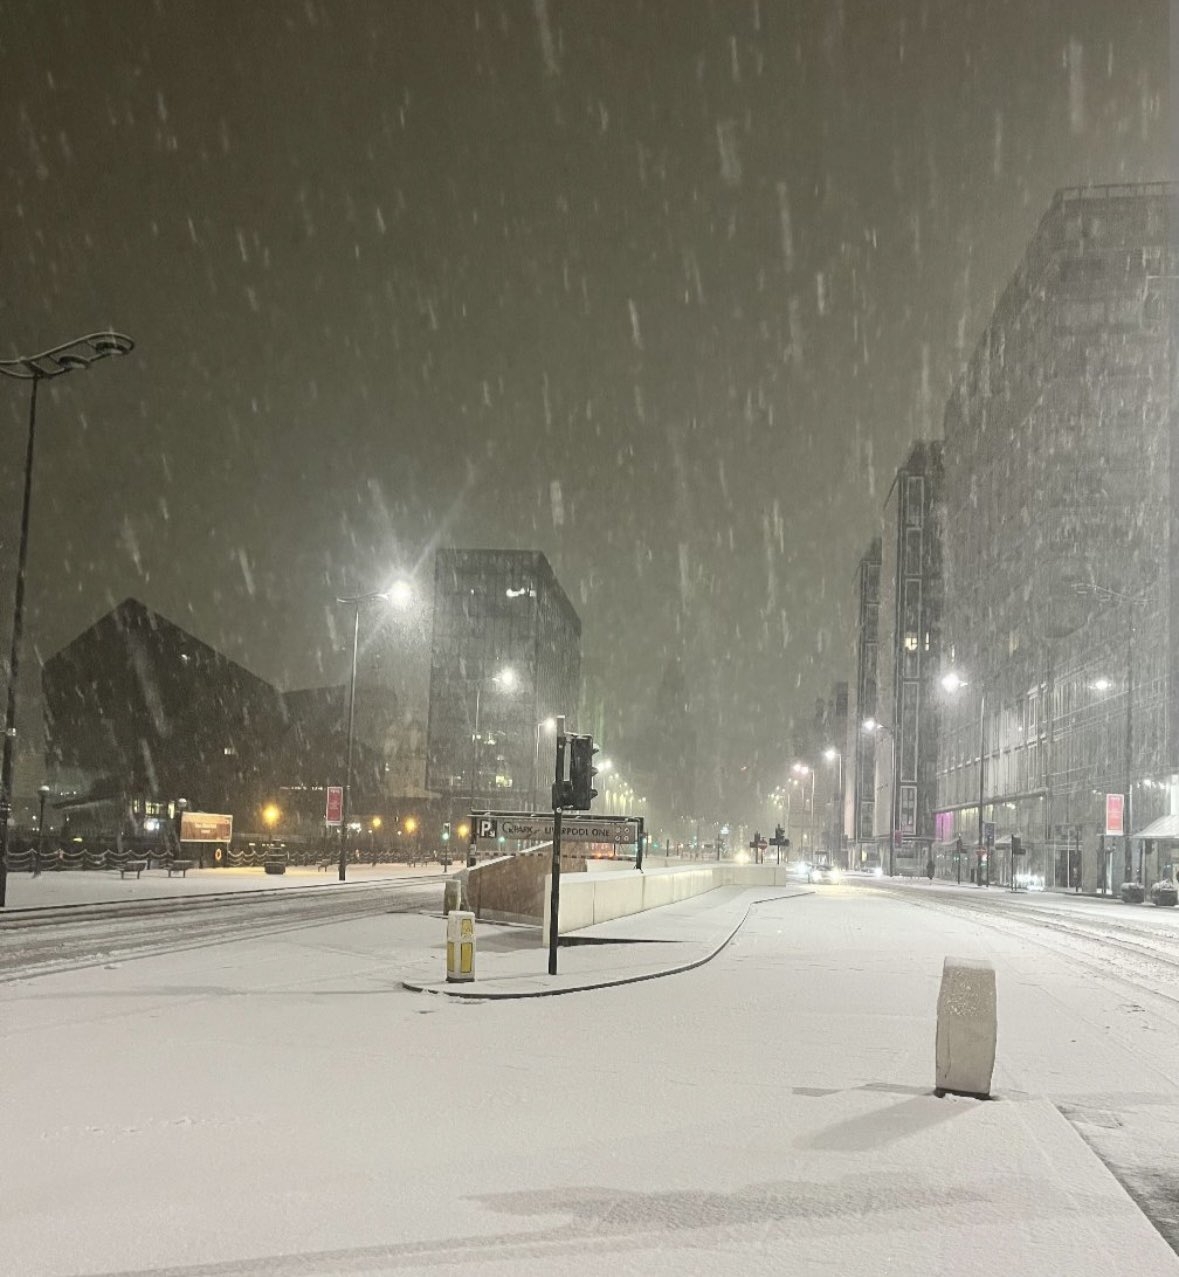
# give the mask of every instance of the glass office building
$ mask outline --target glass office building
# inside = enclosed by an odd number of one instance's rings
[[[468,802],[478,809],[519,810],[548,804],[553,768],[553,735],[545,722],[564,713],[568,730],[574,730],[580,690],[581,622],[543,553],[535,551],[441,549],[436,554],[427,754],[427,787],[460,811]]]

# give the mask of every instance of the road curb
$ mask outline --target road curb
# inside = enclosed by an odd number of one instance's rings
[[[650,981],[688,972],[707,964],[720,954],[731,942],[746,922],[753,909],[760,905],[795,899],[816,894],[812,891],[799,891],[790,895],[766,897],[751,901],[738,921],[722,941],[706,954],[691,961],[657,971],[593,981],[564,987],[527,990],[493,990],[479,991],[466,985],[401,980],[402,987],[408,991],[424,993],[467,1001],[498,1001],[553,997]]]

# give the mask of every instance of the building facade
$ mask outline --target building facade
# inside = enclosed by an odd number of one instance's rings
[[[941,673],[942,599],[941,509],[942,447],[939,442],[916,442],[894,478],[885,503],[881,543],[876,770],[874,834],[883,860],[897,873],[923,873],[934,844],[939,720],[938,679]]]
[[[565,714],[567,730],[573,731],[580,697],[581,622],[543,554],[535,551],[441,549],[436,554],[426,759],[428,788],[459,813],[464,805],[509,810],[548,806],[553,768],[553,737],[542,726],[548,718]]]
[[[1056,194],[947,405],[945,416],[947,659],[964,684],[945,710],[938,785],[939,838],[945,846],[960,837],[976,860],[981,820],[992,882],[1011,874],[1010,834],[1019,834],[1029,854],[1019,868],[1054,885],[1094,888],[1161,871],[1159,847],[1149,867],[1133,856],[1128,838],[1105,838],[1105,794],[1125,794],[1131,834],[1167,812],[1176,770],[1175,609],[1177,458],[1171,443],[1173,416],[1176,188],[1154,184],[1062,190]]]
[[[876,719],[878,712],[878,664],[881,554],[881,537],[874,537],[859,562],[854,579],[855,607],[855,625],[853,635],[853,658],[855,674],[849,689],[848,728],[844,747],[846,811],[845,822],[852,848],[852,864],[863,864],[874,838],[876,767],[876,735],[863,729],[864,720]]]

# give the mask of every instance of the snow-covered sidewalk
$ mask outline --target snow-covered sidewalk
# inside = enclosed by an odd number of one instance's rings
[[[714,957],[726,945],[758,902],[776,901],[806,894],[806,889],[763,887],[723,887],[672,905],[580,929],[559,947],[557,976],[547,975],[548,949],[541,945],[539,929],[477,924],[476,980],[463,983],[448,983],[445,978],[445,943],[440,943],[429,967],[406,977],[406,988],[468,998],[496,999],[547,996],[608,987],[688,971]]]
[[[1179,1065],[1179,1016],[1137,994],[976,920],[855,888],[820,891],[760,905],[716,959],[686,974],[565,997],[477,1003],[407,992],[400,985],[412,960],[441,963],[442,920],[421,915],[379,915],[0,987],[0,1211],[6,1270],[28,1277],[75,1273],[186,1277],[313,1277],[420,1272],[499,1274],[869,1274],[1177,1277],[1179,1261],[1060,1111],[1174,1132]],[[991,959],[998,974],[1000,1035],[996,1103],[932,1098],[934,1013],[942,959],[948,952]],[[1177,1153],[1160,1139],[1149,1153],[1157,1174],[1174,1173]]]

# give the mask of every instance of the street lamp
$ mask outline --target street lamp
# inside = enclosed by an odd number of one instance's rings
[[[360,614],[363,604],[380,600],[390,602],[399,608],[407,606],[413,596],[412,586],[407,580],[397,580],[387,590],[371,592],[362,595],[337,597],[336,603],[354,608],[347,736],[345,781],[342,798],[338,876],[340,882],[346,881],[347,836],[353,757],[355,704]]]
[[[830,746],[823,751],[823,757],[828,763],[835,762],[837,766],[837,781],[834,802],[835,809],[834,818],[834,833],[835,839],[834,850],[837,854],[841,854],[843,850],[843,807],[844,803],[842,761],[842,751],[836,747]]]
[[[531,793],[531,810],[536,811],[537,807],[539,783],[539,760],[540,740],[542,731],[555,733],[557,725],[555,717],[550,716],[536,724],[534,760]]]
[[[44,842],[45,808],[47,798],[50,792],[50,787],[47,783],[43,783],[38,787],[39,803],[38,832],[36,855],[35,876],[39,875],[43,860]]]
[[[478,785],[479,772],[481,760],[480,741],[481,706],[484,683],[498,686],[512,692],[517,685],[518,677],[512,667],[505,667],[502,671],[478,682],[476,686],[476,692],[470,790],[470,805],[474,808]]]
[[[892,756],[892,778],[890,803],[889,854],[889,877],[895,876],[895,847],[899,826],[898,800],[899,796],[899,764],[897,744],[894,732],[870,716],[862,724],[863,730],[871,734],[881,733],[890,739]]]
[[[0,361],[0,375],[30,383],[29,411],[10,653],[7,675],[7,690],[2,757],[0,761],[0,908],[5,907],[8,852],[16,730],[16,703],[23,621],[38,391],[41,381],[52,379],[72,371],[83,370],[99,360],[129,353],[135,346],[130,338],[114,332],[103,332],[89,335],[37,355]]]
[[[1130,846],[1131,831],[1133,827],[1133,692],[1136,627],[1135,609],[1144,606],[1145,600],[1144,593],[1129,595],[1111,588],[1091,582],[1076,582],[1073,589],[1078,595],[1091,596],[1104,603],[1123,603],[1126,607],[1128,621],[1126,639],[1126,712],[1124,748],[1125,794],[1124,830],[1127,850]],[[1113,687],[1112,681],[1102,676],[1092,684],[1093,690],[1106,691]],[[1145,859],[1146,852],[1143,844],[1139,861],[1139,877],[1144,887],[1146,882]]]
[[[811,784],[809,830],[811,863],[813,863],[815,852],[815,771],[808,764],[801,762],[795,762],[792,767],[792,771],[803,780],[809,775]]]
[[[985,792],[985,689],[980,683],[979,692],[979,717],[978,728],[979,774],[978,801],[976,870],[981,870],[984,841],[984,825],[983,812]],[[945,674],[941,680],[942,688],[952,696],[962,689],[971,685],[955,671],[951,670]],[[989,855],[987,862],[986,885],[989,885],[990,867]],[[982,875],[976,872],[976,885],[984,885],[980,880]]]
[[[281,814],[279,807],[272,802],[265,805],[262,812],[263,821],[267,828],[268,835],[267,842],[268,849],[273,842],[273,831],[275,826],[280,818]]]

